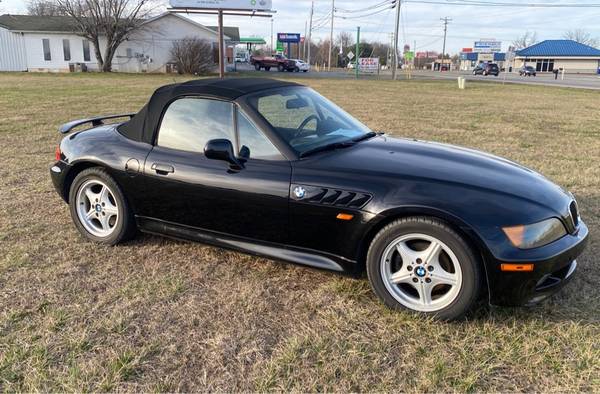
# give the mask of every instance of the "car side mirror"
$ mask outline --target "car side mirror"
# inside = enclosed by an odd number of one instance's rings
[[[233,146],[230,140],[224,139],[215,139],[208,141],[204,149],[204,154],[208,159],[219,160],[224,161],[230,164],[231,168],[236,170],[240,170],[244,168],[244,166],[242,162],[235,157]]]

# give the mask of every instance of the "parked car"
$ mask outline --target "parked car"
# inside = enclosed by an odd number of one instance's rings
[[[500,70],[497,64],[493,63],[482,63],[475,67],[473,71],[473,75],[481,75],[485,76],[490,75],[499,76]]]
[[[246,52],[237,52],[235,56],[235,62],[238,63],[247,63],[248,61],[248,53]]]
[[[365,270],[374,291],[390,308],[407,309],[443,319],[459,319],[484,297],[494,305],[518,305],[539,301],[558,290],[573,277],[577,258],[586,246],[589,230],[580,217],[574,197],[538,173],[507,160],[477,151],[443,144],[392,137],[373,131],[312,89],[287,81],[252,78],[232,79],[202,79],[160,87],[137,114],[105,116],[73,121],[59,127],[63,137],[50,172],[56,191],[67,202],[75,226],[86,239],[105,245],[119,244],[135,236],[136,230],[211,244],[299,264],[360,276]],[[105,120],[129,117],[124,123],[104,124]],[[92,128],[73,132],[89,124]]]
[[[288,71],[295,71],[296,65],[294,61],[286,58],[286,57],[280,54],[271,57],[267,56],[251,56],[250,63],[254,66],[256,71],[259,71],[264,68],[268,72],[272,67],[277,68],[279,72]]]
[[[310,69],[310,64],[307,63],[300,59],[289,59],[292,60],[295,64],[294,72],[299,72],[301,71],[304,72],[308,72]]]
[[[530,66],[523,66],[519,71],[519,75],[521,76],[525,76],[529,77],[534,76],[534,78],[537,74],[536,70],[534,67]]]

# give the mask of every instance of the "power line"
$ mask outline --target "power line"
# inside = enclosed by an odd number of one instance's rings
[[[450,6],[470,6],[493,7],[514,7],[537,8],[600,8],[600,3],[581,4],[573,3],[526,3],[504,2],[491,2],[479,1],[457,0],[452,1],[448,0],[447,1],[437,0],[406,0],[405,3],[422,4],[449,5]]]
[[[364,12],[368,11],[389,5],[393,5],[395,2],[395,0],[386,0],[382,2],[371,6],[370,6],[359,9],[355,9],[351,10],[340,8],[336,8],[336,12],[345,13],[353,13]]]

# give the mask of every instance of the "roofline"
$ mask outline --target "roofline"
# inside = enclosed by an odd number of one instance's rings
[[[515,59],[519,58],[554,58],[565,59],[572,58],[585,59],[596,60],[600,59],[600,54],[598,55],[525,55],[517,55],[516,54]]]
[[[177,14],[175,13],[165,12],[161,14],[147,20],[143,22],[141,26],[145,25],[149,23],[164,17],[168,15],[172,15],[177,17],[182,20],[195,26],[200,28],[213,35],[218,36],[218,33],[211,29],[190,19]],[[62,31],[55,31],[35,30],[13,29],[5,25],[0,24],[0,27],[7,29],[9,31],[17,33],[27,33],[34,34],[38,33],[43,34],[73,34],[78,36],[82,36],[76,30]],[[231,41],[231,37],[224,35],[225,39]]]
[[[69,34],[74,35],[81,36],[80,34],[74,31],[54,31],[34,30],[23,30],[17,29],[11,30],[13,29],[6,29],[11,32],[16,33],[21,33],[42,34]]]
[[[176,13],[166,11],[163,13],[147,20],[142,24],[142,26],[167,16],[170,15],[174,16],[184,21],[202,29],[218,37],[218,33],[211,29],[197,22]],[[232,40],[229,36],[224,35],[225,39]]]

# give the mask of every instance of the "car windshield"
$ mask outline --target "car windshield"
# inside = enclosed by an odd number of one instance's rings
[[[290,87],[264,92],[249,96],[248,102],[272,127],[289,145],[298,155],[303,156],[330,148],[349,146],[352,144],[375,135],[370,129],[337,106],[310,88],[304,87]]]

